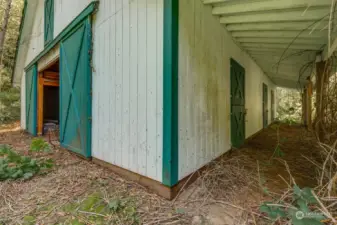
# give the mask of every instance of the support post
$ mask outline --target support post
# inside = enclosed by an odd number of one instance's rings
[[[308,127],[308,122],[307,120],[308,116],[307,107],[308,109],[307,104],[307,89],[306,87],[302,93],[302,121],[304,126],[307,127]]]
[[[43,90],[44,92],[43,79],[43,73],[39,73],[38,76],[38,111],[38,121],[37,126],[38,124],[37,133],[38,135],[42,135],[43,133],[43,103],[44,95]]]
[[[312,128],[312,104],[313,86],[312,82],[309,77],[308,80],[308,82],[305,95],[306,95],[306,117],[307,127],[310,131]]]
[[[324,92],[329,76],[329,60],[325,61],[321,61],[316,63],[316,106],[315,104],[316,110],[316,117],[313,125],[318,137],[320,141],[323,141],[324,137],[324,104],[325,106]]]

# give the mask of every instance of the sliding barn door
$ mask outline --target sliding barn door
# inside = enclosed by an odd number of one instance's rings
[[[90,63],[91,41],[91,25],[89,19],[87,19],[62,41],[60,47],[60,141],[62,146],[85,157],[91,157],[91,102],[91,68]]]
[[[35,136],[37,135],[37,66],[35,65],[30,68],[30,69],[26,71],[26,128],[28,132]]]
[[[269,113],[268,108],[268,87],[267,85],[263,83],[263,126],[264,128],[268,127],[268,111]]]
[[[235,60],[231,59],[231,68],[230,72],[231,78],[231,138],[232,146],[238,148],[244,143],[245,139],[245,69],[238,63]]]

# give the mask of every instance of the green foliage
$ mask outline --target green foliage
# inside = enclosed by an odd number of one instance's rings
[[[19,29],[21,20],[23,5],[23,0],[13,0],[11,9],[10,14],[7,31],[5,35],[5,39],[2,57],[2,63],[0,66],[0,124],[7,123],[20,119],[20,92],[19,88],[13,88],[11,82],[11,78],[13,71],[15,61],[15,57],[18,37],[19,37]],[[0,18],[4,18],[4,12],[6,1],[0,1]],[[4,19],[0,19],[0,23],[2,23]]]
[[[7,87],[7,84],[5,89],[1,89],[0,94],[0,124],[7,123],[14,121],[19,120],[20,116],[20,89],[18,88]],[[3,76],[3,74],[0,75]]]
[[[30,151],[33,152],[49,152],[50,150],[50,145],[42,138],[34,138],[31,143],[30,147]]]
[[[279,128],[280,130],[280,125],[278,124],[274,124],[270,127],[275,130],[276,130],[277,134],[277,144],[274,150],[273,154],[271,158],[278,157],[283,157],[285,153],[281,150],[281,146],[287,139],[283,137],[283,138],[280,137]]]
[[[270,219],[275,220],[282,219],[289,220],[295,225],[305,225],[309,224],[314,225],[324,225],[321,221],[326,218],[319,212],[311,211],[312,206],[318,206],[318,202],[312,193],[312,191],[310,188],[306,188],[300,189],[296,184],[293,189],[293,198],[292,205],[285,205],[284,202],[279,202],[276,204],[269,202],[263,203],[260,207],[260,211],[267,214]]]
[[[277,88],[277,119],[282,122],[290,124],[293,124],[301,122],[301,121],[302,107],[301,109],[302,103],[301,96],[299,91],[295,89]]]
[[[81,224],[85,221],[90,221],[90,224],[140,224],[139,218],[134,201],[128,198],[118,198],[120,197],[109,199],[103,197],[101,193],[93,193],[81,201],[77,203],[72,203],[64,207],[63,211],[67,213],[72,215],[69,221],[64,221],[64,224]],[[78,219],[84,217],[85,215],[85,220]]]
[[[45,173],[52,168],[54,164],[51,159],[45,159],[37,160],[26,156],[22,156],[15,152],[8,146],[0,146],[0,181],[11,179],[15,180],[16,179],[21,179],[26,180],[31,178],[35,175],[40,173]]]
[[[23,5],[24,1],[22,0],[13,0],[12,5],[12,7],[10,13],[10,17],[8,22],[8,26],[6,34],[5,39],[3,54],[3,66],[12,70],[14,66],[15,57],[17,41],[19,36],[19,31],[22,14]],[[0,1],[0,18],[4,18],[4,12],[6,1]],[[2,24],[3,20],[3,19],[0,21]]]
[[[23,219],[23,224],[26,225],[32,225],[36,224],[36,218],[33,216],[25,216]]]
[[[284,153],[285,154],[281,149],[280,145],[277,145],[272,156],[272,158],[275,157],[284,157]]]

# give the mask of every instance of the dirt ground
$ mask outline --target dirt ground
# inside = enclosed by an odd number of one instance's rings
[[[0,129],[0,144],[10,145],[18,153],[36,158],[42,157],[54,159],[55,166],[50,173],[43,175],[38,175],[27,181],[18,180],[0,182],[0,224],[172,224],[267,224],[271,223],[259,211],[260,204],[270,198],[270,194],[280,194],[289,186],[290,172],[300,187],[314,187],[317,183],[315,179],[316,173],[310,161],[321,160],[315,151],[317,147],[312,134],[300,126],[274,125],[266,129],[250,140],[240,149],[231,150],[218,160],[211,163],[196,182],[180,193],[176,200],[168,201],[159,197],[137,184],[124,179],[113,173],[109,170],[82,159],[63,149],[56,147],[49,153],[28,153],[33,138],[19,129],[17,123]]]

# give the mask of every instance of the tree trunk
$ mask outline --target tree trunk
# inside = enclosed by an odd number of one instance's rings
[[[8,22],[10,17],[10,13],[12,5],[12,0],[5,0],[6,4],[5,13],[4,11],[4,16],[0,32],[0,68],[2,68],[2,61],[4,45],[6,33],[7,32]]]
[[[12,0],[5,0],[6,6],[3,19],[1,28],[0,33],[0,72],[1,73],[3,66],[3,54],[5,39],[8,26],[8,22],[10,17],[10,13],[12,5]],[[2,89],[2,75],[0,74],[0,92]]]
[[[327,101],[326,90],[329,79],[331,62],[329,59],[326,61],[324,61],[316,63],[316,117],[313,125],[317,135],[318,139],[322,142],[324,141],[325,135],[325,126],[326,126],[325,122],[326,122],[325,116]]]

